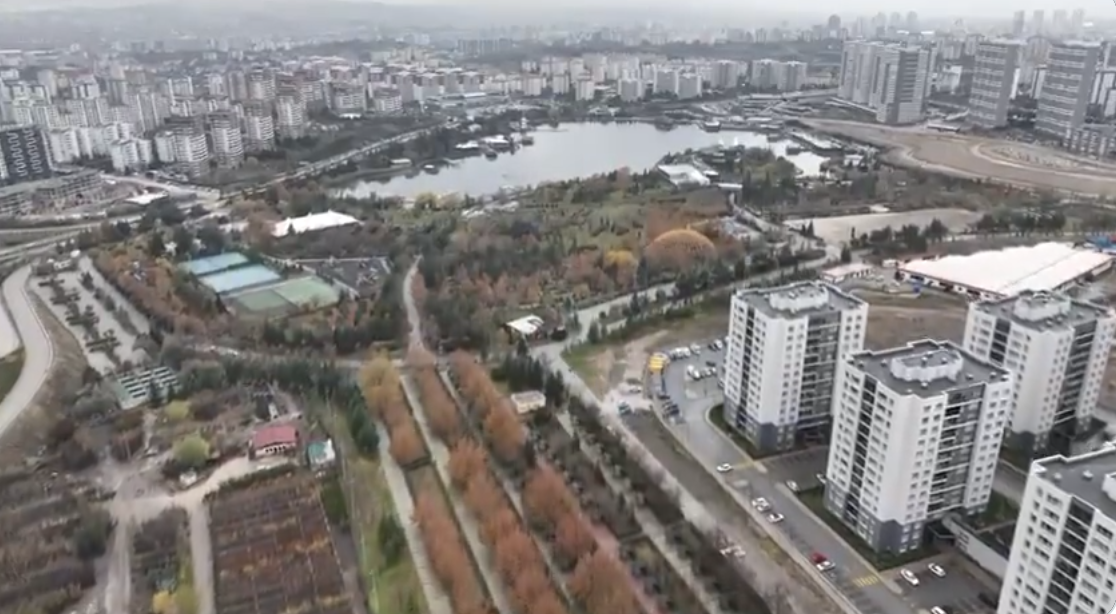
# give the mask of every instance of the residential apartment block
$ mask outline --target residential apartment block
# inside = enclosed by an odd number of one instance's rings
[[[983,511],[990,498],[1004,427],[1011,416],[1014,379],[1010,372],[968,353],[953,343],[924,340],[889,350],[856,352],[841,360],[833,394],[833,426],[826,476],[825,507],[877,552],[896,554],[922,547],[928,525],[950,513],[973,514]]]
[[[996,128],[1006,126],[1010,104],[1017,87],[1017,73],[1020,66],[1023,44],[1020,40],[984,41],[978,45],[974,63],[973,76],[969,100],[969,121],[978,126],[986,128]]]
[[[1108,448],[1075,457],[1055,456],[1032,463],[1021,505],[999,602],[998,614],[1102,614],[1110,611],[1116,601],[1116,563],[1113,558],[1116,547],[1116,449]]]
[[[908,124],[923,120],[930,83],[930,51],[923,48],[870,41],[846,41],[843,48],[841,72],[838,89],[838,98],[874,110],[878,122],[890,124]]]
[[[1116,324],[1116,314],[1110,309],[1059,294],[1027,291],[1013,297],[970,304],[964,339],[965,350],[1016,373],[1016,387],[1013,394],[1015,408],[1010,423],[1006,445],[1029,453],[1046,449],[1068,453],[1070,441],[1088,426],[1099,398]]]
[[[1066,139],[1072,131],[1078,129],[1084,124],[1101,53],[1100,44],[1088,42],[1060,42],[1052,45],[1048,55],[1045,75],[1037,102],[1035,130],[1053,138]]]
[[[776,288],[740,290],[733,295],[723,379],[725,421],[762,451],[789,449],[799,440],[822,441],[828,437],[830,426],[830,409],[837,364],[842,356],[863,349],[868,307],[865,302],[833,286],[819,282],[802,282]]]

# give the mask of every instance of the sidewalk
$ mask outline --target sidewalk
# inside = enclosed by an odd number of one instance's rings
[[[429,448],[432,462],[443,483],[468,545],[472,552],[496,608],[503,614],[513,614],[503,581],[494,570],[493,558],[487,547],[480,538],[476,520],[464,504],[458,492],[452,487],[448,470],[449,451],[444,443],[434,437],[429,427],[416,390],[409,375],[403,374],[401,380],[405,394],[413,409],[415,420]]]
[[[634,513],[645,534],[653,543],[679,576],[692,590],[709,614],[724,614],[717,597],[709,592],[702,581],[694,576],[691,564],[680,557],[666,535],[665,529],[649,510],[642,506],[633,506]],[[618,494],[628,491],[609,470],[602,470],[602,474],[610,487]],[[607,464],[600,459],[598,451],[588,444],[583,444],[581,448],[591,460],[603,469]],[[559,421],[572,437],[574,432],[567,413],[561,413],[558,417]]]
[[[404,530],[408,547],[427,601],[429,614],[453,614],[450,602],[433,571],[421,537],[413,520],[414,513],[413,502],[402,470],[391,456],[385,452],[381,454],[381,466],[391,493],[398,521]],[[377,423],[377,428],[381,441],[387,444],[390,440],[386,428]],[[382,449],[387,450],[388,445],[383,445]]]

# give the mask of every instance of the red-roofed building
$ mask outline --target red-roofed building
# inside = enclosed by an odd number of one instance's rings
[[[273,425],[258,430],[252,438],[250,454],[253,458],[281,454],[294,449],[298,447],[299,437],[297,429],[290,425]]]

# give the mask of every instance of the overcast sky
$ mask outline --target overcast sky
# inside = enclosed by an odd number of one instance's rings
[[[745,18],[750,14],[784,14],[801,18],[837,14],[847,19],[879,12],[899,12],[903,14],[913,10],[928,18],[963,17],[1000,18],[1009,21],[1015,10],[1026,10],[1028,14],[1037,9],[1045,10],[1049,21],[1054,10],[1059,7],[1048,0],[994,0],[982,2],[967,0],[905,0],[899,3],[876,0],[795,0],[789,3],[771,2],[767,0],[702,0],[680,3],[674,0],[547,0],[539,7],[545,7],[548,14],[559,8],[580,9],[633,9],[632,20],[640,20],[639,8],[652,8],[662,11],[714,15],[719,14]],[[21,8],[54,8],[68,6],[97,7],[116,7],[143,4],[173,3],[182,5],[178,0],[0,0],[0,8],[11,10]],[[435,7],[439,5],[482,9],[516,8],[519,12],[533,6],[520,0],[386,0],[385,4]],[[1111,0],[1089,0],[1088,4],[1078,5],[1086,10],[1086,19],[1103,20],[1116,19],[1116,7]],[[273,3],[266,0],[238,0],[238,6],[265,5]],[[217,0],[187,0],[186,5],[208,6]],[[1071,4],[1064,7],[1069,13],[1075,6]],[[370,2],[375,0],[347,0],[353,2]],[[291,0],[280,0],[279,4],[286,4]],[[591,13],[584,18],[592,20]],[[568,16],[577,20],[577,14]]]

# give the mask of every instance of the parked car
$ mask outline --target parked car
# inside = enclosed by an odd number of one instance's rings
[[[716,466],[716,471],[723,474],[726,473],[731,472],[733,468],[729,463],[723,463]]]
[[[811,561],[818,570],[822,572],[830,571],[835,568],[834,563],[828,559],[825,555],[815,551],[811,556]]]
[[[783,521],[786,518],[782,514],[778,513],[772,513],[767,515],[767,520],[773,524],[777,524]]]
[[[799,485],[794,480],[789,480],[784,483],[790,491],[797,494],[800,490]]]
[[[948,614],[948,613],[944,608],[939,606],[935,606],[930,609],[930,613],[933,614]]]
[[[770,509],[770,504],[765,498],[761,497],[752,500],[751,503],[754,508],[761,512],[764,512]]]
[[[946,573],[943,567],[935,563],[930,563],[928,566],[928,570],[934,575],[940,578],[945,577]]]
[[[900,575],[906,582],[912,586],[918,586],[920,582],[917,576],[913,572],[905,568],[900,570]]]

